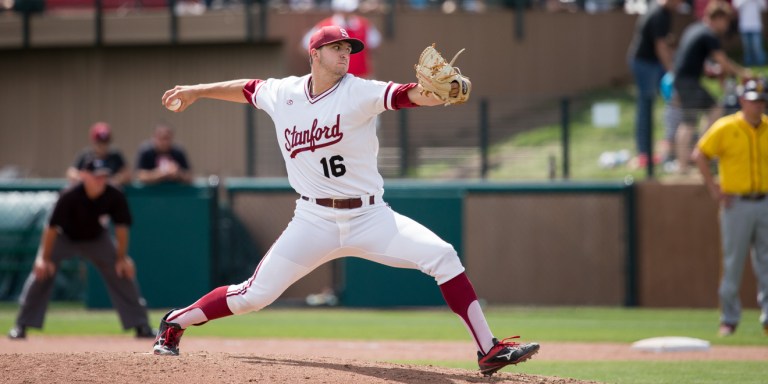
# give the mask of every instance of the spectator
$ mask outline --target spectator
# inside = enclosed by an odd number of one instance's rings
[[[679,163],[676,159],[674,149],[676,132],[679,125],[682,120],[682,111],[678,102],[673,102],[675,97],[665,96],[665,103],[663,117],[665,128],[664,137],[660,144],[660,156],[663,162],[663,168],[666,173],[679,173]],[[721,80],[721,86],[724,92],[723,97],[722,104],[725,114],[731,114],[737,112],[739,109],[738,97],[736,93],[736,81],[732,76],[728,76]],[[690,144],[692,148],[700,137],[696,131],[692,136]],[[662,89],[665,85],[665,78],[673,79],[672,75],[669,72],[662,81]],[[669,88],[673,87],[671,82]]]
[[[135,280],[135,265],[127,253],[129,228],[132,220],[126,199],[121,191],[107,183],[107,176],[112,172],[104,160],[92,159],[85,163],[81,171],[78,184],[63,192],[56,203],[48,223],[44,230],[32,271],[26,281],[19,299],[21,306],[15,325],[7,335],[12,339],[25,339],[27,327],[42,328],[47,307],[54,285],[54,280],[58,267],[63,260],[79,255],[91,261],[100,273],[105,282],[113,304],[116,308],[124,329],[134,328],[137,338],[154,338],[156,333],[149,327],[147,311]],[[116,244],[111,239],[100,218],[107,214],[114,224]]]
[[[331,6],[334,12],[332,16],[324,19],[320,21],[304,35],[302,42],[302,46],[307,53],[309,49],[310,37],[321,28],[327,26],[335,25],[345,29],[349,36],[363,41],[366,49],[357,54],[350,56],[350,60],[348,73],[363,78],[374,78],[374,72],[373,63],[370,56],[370,51],[379,47],[382,39],[381,34],[374,24],[364,17],[355,13],[358,8],[358,0],[332,0]]]
[[[766,10],[766,0],[733,0],[733,6],[737,10],[739,29],[743,48],[744,62],[744,66],[762,66],[766,64],[766,54],[764,50],[762,31],[762,15]]]
[[[164,182],[173,182],[190,183],[192,180],[192,175],[187,157],[184,149],[173,142],[173,129],[167,125],[157,124],[151,140],[141,145],[137,155],[137,177],[140,182],[147,184],[152,184]]]
[[[676,130],[681,120],[682,112],[679,106],[669,101],[665,103],[663,115],[664,127],[664,136],[660,144],[660,157],[662,160],[663,170],[668,173],[675,173],[679,171],[673,150],[674,146]]]
[[[636,26],[634,36],[629,48],[629,63],[634,76],[637,87],[636,114],[636,128],[635,133],[637,156],[635,163],[638,167],[643,168],[647,165],[651,151],[651,133],[653,117],[653,107],[656,94],[665,71],[671,71],[673,66],[673,52],[670,42],[672,13],[682,0],[659,0],[658,5],[654,6],[644,15],[639,17]]]
[[[733,12],[727,3],[717,0],[710,3],[706,10],[704,19],[687,27],[683,33],[674,63],[674,89],[683,114],[675,136],[675,149],[679,172],[686,174],[690,165],[693,139],[701,112],[708,112],[703,124],[702,131],[709,127],[713,121],[722,115],[722,109],[700,82],[706,70],[708,76],[721,76],[731,74],[748,78],[752,73],[730,60],[723,51],[719,37],[728,30]]]
[[[754,155],[768,153],[768,116],[764,113],[768,97],[766,79],[751,79],[738,89],[741,111],[719,119],[701,138],[694,153],[694,158],[710,194],[720,205],[720,224],[723,261],[723,268],[719,290],[721,312],[719,334],[727,337],[735,332],[741,316],[741,304],[739,298],[739,290],[747,255],[751,252],[752,265],[758,281],[758,304],[761,310],[760,321],[766,335],[768,335],[768,198],[768,157]],[[713,158],[719,160],[720,182],[716,182],[710,169],[710,162]]]
[[[711,0],[693,0],[693,13],[696,20],[701,20],[705,17],[706,9],[708,5]]]
[[[91,146],[82,150],[73,164],[67,169],[66,174],[69,181],[74,184],[80,181],[80,171],[88,160],[93,159],[99,159],[103,161],[110,170],[109,183],[119,188],[131,181],[131,174],[130,170],[126,165],[123,155],[119,150],[110,147],[112,136],[109,124],[102,122],[97,122],[91,126],[89,135],[91,142]]]

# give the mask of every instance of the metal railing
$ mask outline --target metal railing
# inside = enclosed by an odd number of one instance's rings
[[[380,170],[385,177],[435,179],[540,180],[618,180],[648,178],[658,176],[660,172],[634,162],[635,148],[634,98],[628,86],[583,95],[531,97],[527,100],[506,97],[480,98],[459,106],[450,107],[451,111],[430,109],[401,110],[396,112],[396,117],[384,119],[379,130],[381,145],[379,156]],[[662,137],[663,125],[660,105],[656,114],[655,137]]]
[[[4,11],[18,13],[22,16],[21,32],[23,48],[30,48],[32,15],[76,10],[93,12],[94,46],[101,46],[103,42],[104,18],[107,13],[148,12],[167,12],[169,16],[170,44],[177,44],[179,32],[179,16],[183,14],[201,15],[212,9],[241,9],[246,32],[243,37],[246,42],[262,41],[266,38],[270,10],[305,12],[309,10],[331,11],[330,1],[320,0],[295,1],[285,0],[209,0],[193,1],[171,0],[14,0],[11,8],[5,8],[4,3],[0,3],[0,14]],[[540,0],[381,0],[360,10],[363,13],[384,13],[384,36],[391,39],[395,32],[396,10],[418,11],[437,10],[447,14],[458,12],[481,13],[504,8],[515,10],[515,28],[514,33],[517,39],[523,39],[525,32],[525,11],[535,9],[557,12],[565,11],[595,13],[623,8],[623,0],[560,0],[555,2]]]
[[[697,139],[708,127],[700,123],[693,127],[692,136],[686,144],[680,144],[679,129],[683,113],[675,102],[666,102],[658,98],[652,108],[651,127],[644,139],[651,144],[647,157],[639,156],[637,148],[636,97],[632,84],[590,92],[563,96],[549,95],[530,95],[526,97],[483,97],[459,106],[452,106],[450,111],[427,109],[399,110],[395,119],[385,120],[379,132],[382,146],[379,156],[380,170],[385,177],[439,179],[529,180],[620,180],[629,181],[659,178],[695,177],[697,172],[690,157]],[[722,112],[721,116],[738,112],[738,105],[733,105],[734,95],[726,87],[721,91],[713,90],[716,109]],[[712,110],[697,110],[698,116],[710,116]],[[717,87],[715,80],[705,80],[705,86]]]

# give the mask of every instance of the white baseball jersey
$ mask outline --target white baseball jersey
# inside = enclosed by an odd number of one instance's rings
[[[335,85],[321,94],[311,95],[311,75],[279,79],[253,80],[246,88],[252,87],[249,103],[270,115],[274,122],[279,146],[285,161],[290,185],[301,195],[314,198],[341,198],[380,194],[383,190],[383,180],[377,168],[378,140],[376,133],[376,116],[386,110],[393,109],[394,90],[402,85],[389,82],[366,80],[347,74]]]
[[[267,252],[250,278],[241,283],[228,286],[226,290],[226,307],[234,315],[260,310],[274,301],[292,284],[325,263],[343,257],[357,257],[392,267],[416,269],[432,277],[438,285],[444,284],[465,271],[454,247],[419,223],[392,210],[383,200],[383,180],[377,169],[378,144],[375,117],[384,110],[415,106],[407,95],[408,90],[416,86],[412,83],[405,85],[360,79],[348,74],[323,94],[310,96],[311,76],[249,81],[242,91],[252,105],[267,112],[274,121],[279,145],[286,164],[290,184],[300,194],[310,199],[298,198],[292,220]],[[480,324],[479,330],[466,324],[478,345],[478,350],[487,351],[492,345],[493,337],[480,311],[472,324]],[[208,321],[204,312],[194,304],[185,310],[173,312],[168,318],[185,326]],[[319,204],[311,198],[355,198],[371,194],[376,199],[360,199],[365,203],[355,208],[337,208]]]
[[[297,199],[293,219],[264,257],[251,278],[240,284],[228,286],[227,307],[235,314],[258,310],[272,302],[293,283],[324,263],[342,257],[354,256],[393,267],[417,269],[432,277],[440,285],[465,271],[454,248],[418,222],[395,212],[381,199],[383,180],[377,169],[376,158],[378,150],[375,121],[376,116],[383,111],[396,108],[397,98],[413,86],[361,79],[347,74],[334,86],[322,94],[310,96],[311,75],[281,79],[253,80],[245,86],[244,93],[251,104],[267,112],[274,121],[280,148],[286,163],[290,184],[299,194],[312,198],[351,198],[367,195],[378,195],[374,202],[355,209],[339,209],[322,206],[305,199]]]

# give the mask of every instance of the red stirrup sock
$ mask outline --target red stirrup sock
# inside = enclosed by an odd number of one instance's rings
[[[461,273],[447,282],[439,286],[444,298],[446,302],[453,312],[457,314],[463,321],[466,327],[476,343],[479,351],[485,354],[493,347],[493,336],[480,306],[474,288],[465,273]]]
[[[169,315],[167,321],[179,324],[183,330],[191,325],[202,325],[208,321],[232,315],[233,314],[227,304],[227,295],[228,286],[223,286],[217,288],[210,292],[188,307],[180,310],[175,311]]]
[[[223,286],[215,289],[198,300],[198,301],[192,305],[198,307],[202,310],[209,321],[228,316],[233,315],[232,311],[229,308],[227,302],[227,291],[230,286]]]

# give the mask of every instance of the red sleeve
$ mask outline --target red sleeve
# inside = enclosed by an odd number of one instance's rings
[[[259,84],[263,82],[263,80],[255,79],[250,81],[243,87],[243,94],[246,99],[249,103],[255,107],[257,107],[255,104],[253,99],[256,93]]]
[[[412,108],[420,106],[412,102],[408,96],[408,91],[413,88],[417,87],[417,83],[410,83],[406,84],[402,84],[397,86],[393,92],[392,102],[392,106],[394,110],[398,110],[404,108]]]

